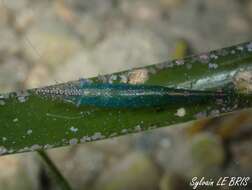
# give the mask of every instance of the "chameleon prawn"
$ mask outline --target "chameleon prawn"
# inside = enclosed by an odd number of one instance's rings
[[[169,105],[186,104],[195,104],[196,102],[223,101],[230,100],[231,98],[239,96],[238,94],[234,93],[228,93],[205,91],[194,90],[190,90],[171,88],[155,85],[137,85],[121,83],[117,84],[103,83],[80,83],[80,86],[72,86],[61,88],[51,88],[49,87],[45,88],[37,89],[37,94],[49,95],[55,97],[59,97],[68,102],[74,103],[78,107],[83,105],[100,107],[113,108],[134,108],[153,107],[157,107]]]

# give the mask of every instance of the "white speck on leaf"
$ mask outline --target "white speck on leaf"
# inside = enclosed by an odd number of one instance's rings
[[[76,128],[73,126],[71,126],[70,131],[74,132],[75,134],[78,130],[78,128]]]
[[[176,113],[175,115],[179,117],[184,117],[186,115],[186,111],[185,108],[179,108]]]
[[[218,67],[219,66],[215,63],[209,63],[208,65],[209,69],[217,69]]]
[[[8,139],[6,137],[2,137],[2,141],[6,141]]]
[[[17,98],[19,102],[23,103],[28,99],[29,93],[26,91],[21,91],[17,92]]]
[[[22,96],[20,96],[19,95],[18,100],[20,103],[24,103],[26,101],[26,97]]]
[[[141,127],[142,126],[138,125],[133,129],[136,129],[134,130],[138,132],[141,131]]]
[[[13,122],[18,122],[18,118],[15,118],[14,120],[13,118]]]
[[[178,65],[184,65],[184,60],[177,60],[174,62]]]
[[[30,129],[28,130],[27,131],[27,135],[33,134],[31,133],[34,132]]]
[[[211,53],[210,58],[214,59],[218,59],[218,56],[214,54],[212,54]]]

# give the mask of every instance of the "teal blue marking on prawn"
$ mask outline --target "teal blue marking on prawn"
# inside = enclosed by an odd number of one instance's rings
[[[77,106],[84,106],[84,105],[100,107],[111,108],[131,108],[154,107],[159,107],[173,105],[178,105],[190,104],[194,105],[195,103],[200,102],[216,101],[218,99],[224,101],[230,98],[232,94],[225,94],[221,92],[199,91],[193,90],[177,89],[154,85],[142,85],[124,84],[94,83],[80,82],[80,85],[73,87],[66,87],[58,89],[52,89],[40,90],[41,93],[59,96],[65,101],[73,103]]]

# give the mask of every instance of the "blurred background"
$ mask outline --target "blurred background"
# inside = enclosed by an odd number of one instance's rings
[[[252,40],[252,1],[248,0],[101,0],[1,0],[0,7],[0,88],[2,93],[20,89],[37,87],[109,73],[183,57],[195,53],[203,52]],[[208,176],[213,179],[222,176],[252,176],[252,125],[251,111],[212,120],[207,119],[182,125],[178,127],[169,127],[111,139],[47,151],[74,189],[109,190],[158,190],[191,189],[189,183],[193,176]],[[58,189],[57,185],[36,153],[27,153],[0,157],[0,189],[50,189]],[[247,187],[252,190],[252,179]],[[218,189],[228,189],[231,187],[223,186]]]

